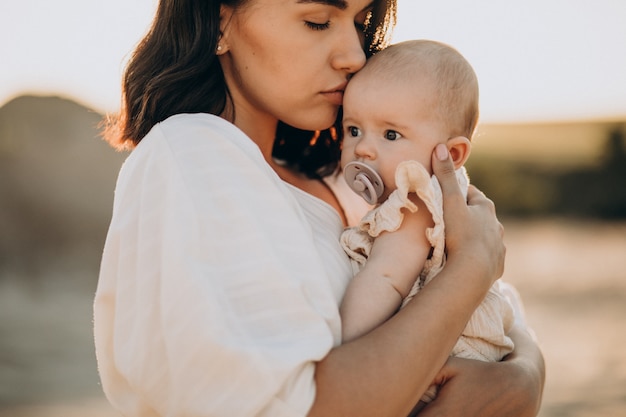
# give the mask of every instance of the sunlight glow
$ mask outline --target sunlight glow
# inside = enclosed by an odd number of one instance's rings
[[[481,120],[486,121],[556,120],[626,117],[626,3],[622,0],[527,0],[520,2],[489,0],[470,2],[463,0],[441,0],[435,1],[399,0],[399,21],[394,41],[415,38],[429,38],[449,43],[465,55],[475,68],[481,84]],[[157,0],[90,2],[82,0],[22,0],[18,2],[0,2],[0,61],[0,105],[17,95],[27,93],[65,95],[87,104],[98,110],[116,110],[119,105],[121,72],[128,55],[147,28],[154,12]]]

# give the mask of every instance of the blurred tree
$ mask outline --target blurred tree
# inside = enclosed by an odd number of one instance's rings
[[[560,199],[557,210],[565,214],[581,217],[590,217],[608,220],[626,219],[626,144],[624,138],[625,126],[617,127],[609,132],[605,145],[605,150],[601,163],[598,167],[574,170],[563,174],[558,179],[560,194]]]
[[[576,167],[565,170],[541,162],[520,161],[513,155],[502,157],[479,156],[470,158],[467,165],[472,182],[488,195],[496,204],[499,215],[520,217],[537,216],[563,216],[586,217],[609,220],[626,219],[626,124],[612,125],[608,124],[603,154],[597,164],[583,167]]]

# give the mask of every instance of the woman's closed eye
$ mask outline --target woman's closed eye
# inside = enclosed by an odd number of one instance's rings
[[[321,23],[309,21],[304,21],[305,25],[311,29],[320,31],[328,29],[330,26],[330,21],[328,21]]]

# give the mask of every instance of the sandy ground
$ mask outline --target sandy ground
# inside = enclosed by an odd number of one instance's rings
[[[626,416],[626,259],[626,223],[614,224],[555,221],[505,221],[508,253],[505,278],[517,286],[525,302],[528,320],[540,341],[547,363],[547,378],[541,417],[609,417]],[[74,271],[76,280],[50,274],[35,281],[36,285],[25,286],[18,277],[10,276],[0,279],[0,417],[119,417],[106,402],[98,385],[91,331],[91,298],[93,294],[93,280],[85,280],[78,277],[94,277],[95,271]]]

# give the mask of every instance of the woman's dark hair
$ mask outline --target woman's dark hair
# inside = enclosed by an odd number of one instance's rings
[[[122,85],[123,95],[120,115],[107,117],[104,138],[116,149],[133,149],[154,125],[173,115],[183,113],[208,113],[218,115],[224,111],[229,102],[229,94],[221,67],[215,53],[219,37],[220,23],[220,9],[222,5],[237,8],[249,0],[161,0],[150,30],[135,49],[126,68]],[[324,131],[305,131],[279,123],[274,150],[274,157],[312,177],[323,176],[335,169],[339,159],[341,131],[338,119],[334,126]],[[379,0],[374,3],[374,7],[366,25],[365,52],[369,56],[389,44],[390,32],[395,24],[396,12],[396,0]]]

